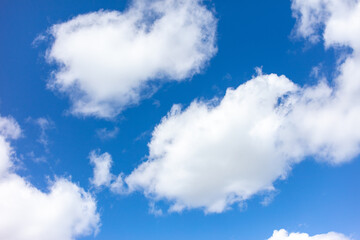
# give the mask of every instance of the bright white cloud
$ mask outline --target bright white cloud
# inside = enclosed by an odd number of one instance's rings
[[[319,25],[323,31],[322,37],[326,47],[338,47],[340,46],[352,48],[353,52],[347,56],[342,63],[339,59],[338,75],[333,81],[336,87],[330,88],[326,83],[322,83],[312,88],[308,88],[304,90],[300,101],[302,106],[294,109],[293,117],[292,121],[296,121],[296,118],[304,120],[297,124],[296,134],[305,139],[304,143],[307,149],[314,154],[319,153],[323,156],[324,152],[320,153],[319,149],[323,148],[328,156],[332,157],[335,162],[343,160],[349,160],[359,153],[359,136],[360,132],[355,123],[359,121],[360,99],[359,95],[360,91],[360,2],[356,0],[293,0],[292,4],[292,8],[297,18],[297,30],[300,35],[306,38],[320,37]]]
[[[21,133],[21,130],[17,122],[11,117],[1,117],[0,115],[0,136],[2,136],[4,138],[16,139],[16,138],[20,137]]]
[[[111,156],[107,153],[106,153],[99,155],[96,151],[92,151],[89,156],[91,165],[94,165],[93,173],[94,175],[92,180],[91,178],[91,182],[94,186],[98,187],[105,186],[109,186],[113,178],[112,174],[110,173],[110,169],[112,164],[112,160]]]
[[[292,0],[292,7],[294,15],[297,19],[297,28],[296,28],[298,35],[309,39],[314,42],[321,39],[319,32],[321,28],[323,31],[323,37],[326,46],[335,45],[350,46],[353,48],[360,49],[360,5],[358,0]]]
[[[171,80],[180,81],[191,77],[202,69],[216,52],[216,20],[212,13],[198,0],[158,0],[154,1],[140,0],[135,0],[125,12],[111,11],[100,11],[78,16],[66,22],[52,26],[50,33],[55,39],[47,54],[47,59],[58,64],[59,68],[54,72],[50,87],[68,95],[73,105],[71,110],[73,114],[102,117],[113,117],[130,105],[136,104],[143,98],[151,95],[160,81]]]
[[[106,140],[115,138],[119,132],[119,128],[117,127],[113,127],[115,128],[111,130],[106,128],[97,129],[96,132],[97,136],[102,140]]]
[[[112,192],[124,195],[125,191],[122,174],[116,176],[111,173],[111,167],[113,163],[112,158],[110,154],[106,152],[102,154],[99,153],[99,150],[91,152],[89,158],[90,158],[90,162],[94,167],[93,172],[94,176],[90,181],[95,187],[99,188],[104,186],[109,188]]]
[[[43,240],[51,239],[56,240],[71,240],[77,237],[90,234],[98,230],[99,222],[99,216],[96,210],[96,203],[91,195],[75,184],[66,179],[58,178],[50,184],[48,192],[43,192],[33,186],[29,182],[12,171],[13,164],[12,159],[14,151],[12,149],[8,140],[11,138],[16,138],[20,136],[21,131],[19,126],[12,118],[0,117],[0,213],[0,239],[15,240],[30,240],[34,239]]]
[[[236,202],[240,203],[256,194],[274,190],[274,180],[285,178],[293,165],[309,156],[334,164],[339,164],[349,161],[360,153],[360,130],[358,126],[360,119],[360,50],[354,40],[360,36],[358,29],[343,36],[342,24],[337,25],[332,22],[342,22],[352,25],[354,19],[360,19],[360,2],[348,1],[321,1],[321,5],[313,4],[320,1],[302,0],[294,0],[293,9],[300,11],[302,17],[298,19],[298,32],[307,37],[317,34],[316,24],[323,24],[325,43],[328,47],[341,44],[352,48],[354,52],[338,65],[338,74],[331,87],[326,80],[321,79],[317,85],[301,87],[292,82],[284,76],[260,74],[236,89],[228,89],[223,99],[214,99],[210,101],[195,101],[186,109],[182,110],[177,104],[154,130],[149,147],[149,156],[147,161],[143,163],[129,175],[125,179],[130,191],[140,190],[153,200],[166,199],[173,203],[169,211],[180,211],[184,209],[201,208],[208,212],[222,212]],[[324,11],[322,20],[314,19],[311,14],[320,11]],[[345,9],[350,10],[349,15],[339,14]],[[327,35],[331,27],[333,33],[331,38]],[[330,6],[335,3],[339,4],[336,8]]]
[[[340,233],[333,232],[329,232],[329,233],[310,236],[306,233],[291,233],[289,234],[286,230],[282,229],[280,230],[275,230],[272,236],[267,240],[351,240],[350,238]]]
[[[15,139],[21,136],[21,130],[18,124],[13,118],[9,117],[1,117],[0,115],[0,176],[3,176],[12,166],[13,165],[10,159],[13,155],[13,151],[10,145],[6,140],[7,139]]]
[[[281,176],[285,177],[286,171],[290,168],[290,164],[275,147],[275,142],[279,127],[285,114],[276,110],[276,105],[279,98],[285,94],[296,90],[297,86],[283,76],[271,75],[264,75],[254,79],[234,90],[229,89],[219,104],[213,101],[207,102],[194,102],[186,110],[181,111],[180,106],[175,105],[170,112],[154,130],[152,139],[149,145],[149,160],[141,165],[125,180],[131,191],[142,187],[147,194],[154,195],[155,198],[165,198],[176,201],[171,210],[180,211],[184,208],[190,208],[205,207],[207,212],[221,212],[231,203],[247,199],[254,194],[261,191],[269,191],[273,189],[272,182]]]

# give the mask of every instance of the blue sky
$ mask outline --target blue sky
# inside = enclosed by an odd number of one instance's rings
[[[2,119],[14,118],[22,132],[12,139],[0,124],[0,132],[14,149],[9,158],[14,164],[5,174],[15,174],[45,193],[51,194],[49,187],[62,178],[80,187],[91,196],[96,208],[88,217],[100,217],[78,232],[70,231],[69,235],[50,235],[55,239],[99,239],[103,240],[124,239],[270,239],[313,239],[309,238],[275,238],[274,230],[286,229],[290,233],[324,234],[322,239],[346,240],[360,238],[360,223],[359,158],[360,134],[356,123],[359,118],[359,99],[356,91],[360,80],[358,55],[360,34],[356,27],[360,21],[359,1],[352,0],[347,3],[340,1],[263,0],[245,1],[184,1],[158,0],[165,8],[154,6],[154,1],[138,0],[141,8],[126,0],[110,1],[13,1],[6,0],[0,2],[0,112]],[[141,35],[136,35],[127,48],[139,50],[128,56],[119,51],[114,60],[114,74],[100,63],[101,59],[113,60],[101,51],[91,54],[108,36],[101,30],[107,25],[95,25],[114,10],[120,13],[134,9],[146,14],[151,6],[155,8],[155,20],[149,18],[148,32],[152,33],[151,24],[163,15],[171,20],[173,12],[179,12],[178,19],[190,20],[190,26],[198,35],[189,35],[189,29],[177,29],[170,20],[162,23],[184,38],[174,44],[165,29],[159,27],[155,40],[141,41]],[[269,110],[251,97],[257,94],[241,89],[233,94],[250,97],[228,105],[235,108],[228,112],[222,108],[221,102],[228,88],[234,89],[251,80],[267,102],[266,93],[273,90],[262,85],[272,73],[277,74],[274,81],[280,81],[287,90],[280,95],[285,103],[288,95],[294,106],[285,115],[277,114],[288,109],[280,104]],[[80,15],[98,11],[105,10],[93,19],[93,36],[76,29],[66,33],[49,30],[54,25],[62,26]],[[36,227],[15,218],[11,225],[1,224],[5,221],[0,215],[0,239],[43,239],[43,233],[52,229],[39,229],[39,235],[19,235],[10,231],[10,227],[17,227],[19,231]],[[94,149],[96,159],[101,160],[104,152],[112,156],[112,168],[106,175],[112,179],[95,185],[94,166],[90,161],[90,153]],[[222,175],[227,181],[259,183],[258,187],[241,187],[223,194]],[[281,123],[278,131],[270,136],[261,134],[272,128],[271,122],[263,128],[253,123],[271,116]],[[179,175],[185,189],[177,191],[177,186],[164,186],[177,181],[176,169],[198,176],[199,182]],[[145,168],[148,174],[135,170],[144,163],[178,164],[158,171]],[[248,138],[244,137],[250,130],[261,132],[257,145],[246,152]],[[124,79],[142,89],[131,98],[121,97],[134,88],[122,90]],[[98,107],[101,111],[86,112],[87,108],[74,108],[84,94],[90,101],[87,106]],[[61,70],[69,75],[68,81],[81,81],[83,88],[72,85],[67,90],[60,75]],[[318,22],[306,25],[306,15],[311,9],[319,17]],[[226,166],[213,175],[217,165],[208,159],[208,149],[215,157],[214,162],[224,162]],[[204,126],[207,132],[215,131],[213,141],[196,129],[198,125]],[[1,210],[11,198],[0,187]],[[72,45],[75,35],[79,37],[87,55]],[[319,82],[327,82],[327,86],[334,91],[330,97],[323,93]],[[123,185],[115,192],[110,189],[119,174]],[[165,118],[174,104],[182,104],[182,110]],[[123,31],[109,48],[121,47]],[[84,71],[76,66],[76,60],[93,66]],[[244,176],[232,175],[225,171],[239,167],[239,175],[244,168]],[[346,18],[337,9],[355,9],[349,13],[353,18]],[[205,11],[193,18],[194,11],[179,13],[187,8]],[[179,129],[172,133],[169,142],[163,139],[169,129]],[[211,37],[200,41],[203,27]],[[131,25],[127,20],[120,20],[115,27]],[[312,92],[310,86],[319,86],[320,97]],[[225,201],[224,206],[212,208],[218,199]],[[220,128],[205,119],[218,119],[218,112]],[[187,48],[186,39],[193,39],[195,47]],[[97,93],[109,78],[110,87]],[[345,235],[332,238],[325,234],[335,232]],[[181,204],[180,210],[168,211],[176,203]],[[151,211],[152,204],[163,214],[157,214]],[[355,27],[343,30],[341,22]],[[188,107],[196,99],[200,102],[199,106]],[[297,11],[304,14],[296,19],[292,14]],[[87,87],[89,82],[95,82],[95,90]],[[322,9],[318,6],[320,2],[330,5]],[[253,115],[245,110],[247,106],[255,111]],[[198,194],[195,186],[207,190]],[[336,82],[345,82],[351,91]],[[274,166],[274,172],[267,172],[268,166]],[[173,48],[184,49],[184,56]],[[54,81],[58,84],[51,88],[48,84]],[[140,46],[132,47],[139,38]],[[279,75],[285,75],[288,80],[281,80]],[[244,118],[244,125],[235,123]],[[291,84],[296,84],[300,88],[294,90]],[[278,140],[284,145],[279,151]],[[134,54],[140,57],[128,61]],[[247,171],[251,172],[250,181],[246,175]],[[256,71],[257,66],[262,68],[262,73]],[[321,115],[312,119],[317,111]],[[194,136],[184,134],[193,131]],[[247,170],[247,166],[259,166]],[[160,131],[153,132],[156,125]],[[1,181],[6,184],[6,176]]]

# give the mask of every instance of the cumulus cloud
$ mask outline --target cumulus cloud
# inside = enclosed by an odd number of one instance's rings
[[[360,5],[358,0],[292,0],[292,6],[293,14],[297,19],[296,31],[298,35],[306,38],[313,42],[319,41],[323,38],[326,48],[332,45],[349,46],[358,49],[360,48]],[[321,35],[319,30],[323,30],[323,35]]]
[[[274,231],[272,236],[267,240],[351,240],[350,238],[340,233],[333,232],[329,232],[329,233],[310,236],[306,233],[291,233],[289,234],[286,230],[282,229],[280,230],[276,230]]]
[[[94,167],[93,172],[94,176],[90,181],[95,187],[99,188],[104,186],[109,187],[112,192],[116,193],[121,194],[125,193],[125,189],[124,187],[122,174],[116,176],[111,173],[111,167],[113,163],[112,158],[110,154],[106,152],[102,154],[100,154],[99,150],[95,150],[90,153],[89,159],[90,157],[90,162]]]
[[[193,102],[186,110],[182,111],[179,105],[175,105],[169,113],[155,129],[149,147],[149,160],[138,167],[126,180],[130,190],[143,188],[147,194],[154,195],[155,198],[166,198],[176,202],[170,210],[179,211],[185,208],[205,207],[207,212],[222,212],[229,204],[246,199],[260,191],[268,191],[273,189],[272,182],[281,176],[285,177],[290,164],[275,147],[275,136],[282,120],[282,114],[275,109],[278,99],[285,94],[296,90],[296,85],[283,76],[271,75],[264,75],[256,78],[234,90],[228,90],[224,98],[218,103],[213,101],[207,102]]]
[[[72,103],[71,113],[79,115],[102,117],[106,118],[115,116],[130,105],[136,104],[143,98],[151,95],[157,87],[159,82],[172,80],[179,81],[189,78],[200,71],[217,51],[216,44],[216,20],[212,12],[205,7],[200,0],[158,0],[154,1],[140,0],[135,0],[125,12],[111,11],[100,11],[78,16],[66,22],[55,25],[49,30],[54,40],[48,51],[47,58],[50,62],[55,62],[59,67],[53,74],[53,78],[49,83],[49,87],[68,95]]]
[[[81,188],[67,179],[61,178],[57,178],[50,184],[47,192],[42,192],[25,179],[13,172],[13,163],[12,159],[14,152],[8,140],[18,138],[21,133],[20,127],[13,118],[5,117],[0,117],[0,213],[0,239],[15,240],[28,240],[32,239],[45,240],[49,239],[60,240],[71,240],[77,237],[90,234],[97,231],[99,226],[99,215],[96,209],[96,202],[92,196]]]
[[[235,202],[240,203],[256,194],[274,191],[273,183],[277,180],[285,178],[293,166],[307,156],[336,165],[349,161],[360,153],[360,130],[358,126],[360,119],[360,61],[358,41],[353,40],[359,37],[359,28],[344,34],[343,24],[350,26],[360,23],[360,1],[327,1],[293,0],[293,10],[299,14],[297,27],[300,35],[307,37],[317,34],[319,24],[324,26],[324,38],[326,47],[342,45],[352,48],[353,52],[343,62],[339,62],[336,76],[330,85],[324,78],[313,86],[298,86],[286,77],[273,74],[265,75],[260,72],[256,77],[234,89],[228,89],[223,99],[215,99],[208,101],[195,101],[185,110],[175,104],[168,114],[154,130],[149,145],[149,153],[148,160],[141,164],[125,179],[130,191],[142,190],[152,201],[166,199],[172,203],[169,211],[180,211],[184,209],[201,208],[208,212],[221,212],[227,209]],[[319,19],[311,15],[320,11],[324,17]],[[349,12],[342,15],[344,9]],[[335,2],[337,7],[332,7]]]

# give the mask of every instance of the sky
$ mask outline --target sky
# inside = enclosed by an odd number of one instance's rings
[[[356,0],[255,0],[251,1],[209,0],[110,0],[47,1],[2,0],[0,4],[0,239],[15,240],[60,240],[89,239],[112,240],[164,239],[295,240],[360,240],[360,174],[360,50],[360,2]]]

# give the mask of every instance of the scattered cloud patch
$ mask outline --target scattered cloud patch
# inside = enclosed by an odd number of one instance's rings
[[[116,136],[117,136],[119,132],[119,128],[118,127],[114,127],[112,130],[105,128],[97,129],[96,131],[96,135],[102,140],[107,140],[116,138]]]
[[[119,174],[117,177],[113,178],[113,180],[110,186],[110,190],[114,193],[119,194],[127,194],[127,191],[124,184],[123,177],[124,177],[123,174]]]
[[[49,141],[47,133],[48,130],[54,128],[55,126],[54,122],[50,119],[48,118],[44,118],[43,117],[36,119],[35,122],[40,128],[41,132],[40,131],[40,136],[38,140],[38,142],[42,144],[45,148],[46,150],[48,147]]]
[[[264,195],[262,202],[261,200],[261,205],[266,206],[270,205],[274,200],[276,196],[279,193],[276,191],[272,191]]]
[[[155,216],[162,216],[163,214],[163,213],[162,209],[161,209],[157,207],[155,202],[150,202],[149,205],[149,213]]]
[[[274,231],[272,236],[267,240],[350,240],[352,239],[340,233],[333,232],[329,232],[329,233],[310,236],[306,233],[288,233],[286,230],[282,229],[280,230],[276,230]]]
[[[49,188],[46,193],[41,191],[33,186],[25,179],[13,172],[13,167],[14,163],[12,158],[15,153],[8,140],[18,138],[21,133],[21,129],[14,119],[7,117],[0,117],[0,213],[0,239],[15,240],[28,240],[32,239],[45,240],[49,239],[60,240],[72,240],[78,237],[88,235],[98,231],[100,219],[96,209],[96,201],[92,196],[77,185],[64,178],[57,178],[49,184]]]
[[[21,130],[20,127],[16,121],[11,117],[1,117],[0,115],[0,176],[6,175],[8,171],[13,167],[13,163],[10,159],[14,156],[14,152],[8,141],[8,139],[15,139],[19,138],[21,134]]]
[[[112,160],[111,156],[107,153],[106,153],[99,155],[96,151],[92,151],[90,154],[89,159],[90,157],[90,162],[94,167],[93,172],[94,170],[94,175],[92,179],[91,178],[91,182],[95,187],[108,186],[109,186],[111,182],[113,177],[111,173],[110,174],[110,169],[112,164]]]
[[[112,158],[110,154],[106,152],[101,155],[98,149],[97,151],[91,151],[89,158],[90,158],[90,162],[94,167],[93,172],[94,176],[90,181],[96,188],[107,187],[114,193],[121,194],[125,193],[125,191],[122,174],[117,176],[113,175],[110,171],[113,162]]]
[[[209,101],[194,100],[187,109],[182,109],[180,105],[175,105],[153,132],[149,147],[149,158],[124,179],[130,191],[142,191],[151,201],[166,200],[172,203],[169,210],[179,212],[185,209],[200,208],[207,212],[222,212],[230,208],[232,204],[242,202],[257,194],[264,194],[275,190],[273,183],[277,180],[286,178],[293,166],[308,157],[335,165],[350,161],[360,153],[360,130],[358,126],[360,119],[360,48],[359,44],[360,30],[356,27],[360,20],[360,2],[356,1],[317,0],[309,1],[294,0],[292,6],[298,22],[297,30],[300,35],[313,41],[320,35],[318,25],[323,26],[324,32],[323,36],[326,47],[347,46],[353,50],[337,67],[338,75],[333,79],[331,85],[325,78],[320,78],[318,83],[312,86],[298,86],[286,77],[273,74],[263,74],[260,67],[257,71],[258,76],[234,89],[228,89],[223,99],[216,98]],[[312,16],[317,12],[320,16]]]
[[[45,156],[36,156],[34,152],[35,151],[32,151],[28,153],[27,152],[26,157],[30,158],[33,162],[38,163],[43,163],[47,162],[47,160]]]
[[[20,137],[21,133],[21,129],[19,125],[16,121],[16,120],[11,117],[0,117],[0,134],[3,138],[16,139]]]
[[[354,49],[360,49],[360,5],[359,1],[355,0],[292,0],[292,8],[294,17],[297,19],[297,24],[295,29],[298,36],[303,37],[314,43],[324,39],[325,47],[336,46],[352,47]]]
[[[78,16],[66,22],[54,25],[49,31],[54,41],[48,50],[47,61],[58,64],[58,69],[53,72],[52,78],[48,85],[52,89],[68,95],[72,103],[71,112],[76,115],[110,118],[115,116],[128,106],[136,104],[143,98],[150,96],[156,89],[161,81],[180,81],[190,78],[202,70],[217,51],[216,42],[216,35],[217,21],[211,11],[198,0],[158,0],[154,1],[140,0],[134,0],[128,9],[122,12],[114,11],[100,11]]]
[[[48,146],[49,144],[48,131],[55,128],[55,124],[50,118],[46,117],[41,117],[34,119],[30,117],[29,116],[26,120],[26,121],[36,125],[40,130],[40,134],[37,140],[37,142],[41,144],[46,149],[44,150],[49,151]]]

